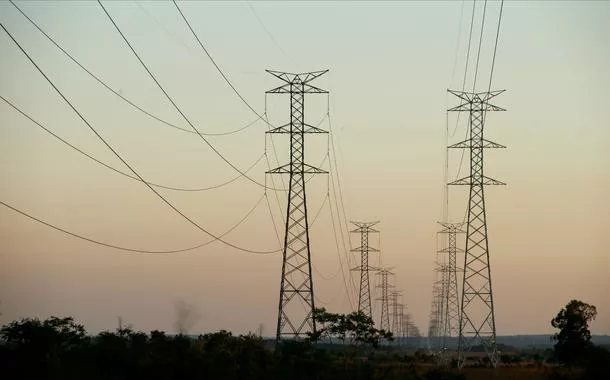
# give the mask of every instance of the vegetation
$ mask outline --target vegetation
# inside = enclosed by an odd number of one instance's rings
[[[589,330],[589,323],[594,320],[597,314],[596,307],[578,300],[571,300],[551,321],[552,326],[560,330],[553,338],[555,342],[553,359],[568,369],[554,371],[550,378],[557,379],[610,379],[610,351],[600,346],[595,346],[591,341],[591,334]]]
[[[9,323],[0,329],[0,365],[3,369],[3,379],[90,379],[94,380],[173,379],[317,379],[403,379],[407,380],[510,379],[588,380],[610,379],[610,351],[591,343],[588,325],[595,317],[596,310],[594,306],[575,300],[567,304],[551,322],[560,331],[553,337],[556,343],[554,349],[504,350],[497,369],[474,366],[463,368],[437,368],[434,363],[434,357],[424,350],[405,349],[392,344],[392,335],[388,332],[376,329],[371,319],[360,313],[335,314],[319,308],[314,315],[319,329],[307,339],[282,341],[279,345],[253,335],[235,336],[225,330],[193,337],[182,334],[170,335],[155,330],[148,334],[123,327],[93,336],[87,334],[84,327],[71,318],[23,319]]]
[[[336,314],[328,312],[323,308],[314,310],[313,318],[317,324],[317,332],[308,334],[310,341],[315,342],[322,340],[326,340],[330,342],[337,341],[341,342],[344,346],[352,346],[358,348],[365,346],[378,347],[382,339],[393,341],[392,333],[384,330],[375,328],[373,320],[362,312],[354,312],[347,314]]]
[[[391,338],[390,334],[374,328],[371,320],[357,313],[345,315],[333,314],[320,309],[316,315],[323,323],[317,334],[312,334],[308,340],[285,341],[275,347],[259,337],[251,335],[234,336],[229,332],[223,331],[192,337],[181,334],[171,336],[159,331],[153,331],[149,334],[122,327],[113,332],[107,331],[94,336],[87,335],[85,329],[71,318],[61,318],[53,317],[43,321],[36,319],[20,319],[0,328],[0,365],[3,369],[3,379],[114,379],[191,379],[195,378],[228,379],[370,379],[390,378],[402,368],[377,368],[374,362],[360,356],[356,359],[354,353],[361,349],[378,345],[381,338]],[[332,337],[336,338],[340,336],[343,344],[331,346],[320,341]],[[386,361],[380,358],[379,362],[385,365]]]
[[[551,322],[552,326],[561,330],[552,337],[556,341],[555,348],[556,357],[559,361],[570,365],[582,363],[588,353],[592,347],[591,336],[588,326],[589,322],[595,319],[597,312],[596,307],[577,300],[571,300],[557,315]]]

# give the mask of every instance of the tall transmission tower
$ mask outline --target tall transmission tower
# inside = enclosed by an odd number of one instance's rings
[[[271,174],[289,174],[289,187],[285,230],[276,341],[286,337],[298,338],[309,331],[315,332],[316,328],[313,313],[315,307],[312,274],[309,231],[305,185],[305,174],[318,174],[327,172],[305,163],[305,133],[328,133],[323,130],[305,123],[304,112],[305,94],[322,94],[327,92],[308,83],[324,74],[329,70],[297,74],[266,70],[285,84],[266,92],[270,94],[290,94],[290,122],[266,133],[290,134],[290,162],[267,172]]]
[[[460,306],[457,274],[458,270],[457,263],[457,254],[465,252],[457,246],[457,235],[466,232],[462,229],[463,223],[456,223],[438,222],[442,227],[438,234],[447,234],[447,246],[438,252],[446,255],[446,259],[442,268],[443,294],[442,292],[444,314],[443,319],[442,338],[443,336],[443,346],[446,346],[445,338],[459,335],[459,328]]]
[[[375,252],[379,252],[379,250],[370,246],[369,243],[369,233],[377,233],[380,232],[372,227],[380,222],[378,221],[375,222],[350,222],[358,227],[351,231],[351,233],[359,233],[361,238],[361,242],[360,246],[351,250],[353,252],[360,252],[361,260],[360,265],[351,269],[360,272],[360,287],[359,296],[358,311],[363,313],[372,319],[372,311],[369,272],[378,270],[378,268],[369,266],[369,254]]]
[[[483,346],[490,364],[495,367],[498,359],[496,344],[496,332],[488,240],[484,190],[485,185],[505,185],[505,183],[495,180],[484,175],[484,148],[505,148],[505,146],[484,139],[484,129],[485,119],[488,111],[506,111],[488,102],[505,90],[474,93],[448,90],[460,99],[462,103],[448,111],[469,112],[468,126],[469,136],[466,140],[450,146],[448,148],[465,148],[470,150],[470,175],[450,183],[448,185],[468,185],[470,191],[467,217],[466,240],[463,271],[464,270],[460,312],[458,351],[458,365],[463,367],[466,353],[471,351],[474,346]]]
[[[380,270],[375,274],[381,276],[380,283],[377,287],[381,289],[381,297],[376,300],[381,300],[381,312],[380,319],[379,328],[387,331],[391,331],[390,319],[389,306],[389,289],[394,287],[389,281],[389,277],[395,274],[390,270],[394,268],[384,268]]]

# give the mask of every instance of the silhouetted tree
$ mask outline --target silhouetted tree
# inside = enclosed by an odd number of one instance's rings
[[[83,365],[83,354],[89,343],[84,327],[74,322],[73,318],[69,317],[65,318],[52,317],[44,321],[27,318],[12,322],[0,328],[0,337],[4,342],[4,349],[3,358],[9,366],[4,368],[15,378],[34,378],[40,376],[44,378],[71,378],[71,374]],[[61,371],[65,367],[70,367],[70,371]]]
[[[552,326],[560,331],[554,335],[552,339],[556,341],[555,347],[555,355],[559,361],[570,365],[581,363],[586,356],[587,352],[592,348],[591,338],[591,334],[588,328],[588,323],[595,319],[597,312],[596,307],[578,300],[571,300],[557,315],[551,322]]]
[[[317,324],[318,330],[314,333],[308,333],[309,340],[313,342],[319,341],[327,338],[330,342],[338,340],[345,345],[359,347],[365,345],[377,347],[382,339],[392,340],[393,336],[391,332],[375,328],[373,320],[360,311],[347,314],[337,314],[328,312],[323,308],[318,308],[313,312],[313,317]]]

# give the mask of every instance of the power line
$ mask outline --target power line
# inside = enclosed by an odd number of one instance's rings
[[[191,26],[189,22],[178,5],[175,0],[172,0],[176,8],[192,34],[195,38],[199,45],[208,57],[214,66],[225,81],[229,85],[233,91],[250,110],[260,119],[264,121],[271,127],[274,127],[267,120],[252,107],[236,88],[233,84],[228,78],[213,58]]]
[[[487,0],[484,1],[483,16],[482,14],[481,28],[479,42],[475,71],[473,85],[472,92],[476,91],[475,90],[477,79],[479,64],[479,63],[481,48],[483,40],[483,36],[485,20],[486,10]]]
[[[465,67],[463,79],[462,90],[463,91],[465,87],[468,69],[469,63],[469,59],[471,47],[472,35],[474,23],[475,14],[476,6],[476,0],[473,0],[473,4],[472,11],[471,20],[470,24],[469,39],[467,51]]]
[[[168,254],[185,252],[194,250],[210,244],[216,241],[218,239],[213,239],[195,246],[180,249],[168,250],[147,250],[131,248],[105,242],[87,237],[57,226],[32,215],[13,206],[5,202],[0,200],[0,204],[30,219],[55,230],[76,238],[95,244],[114,249],[136,253],[157,254]],[[246,214],[245,216],[229,229],[221,234],[220,238],[225,236],[234,230],[245,221],[258,206],[264,197],[263,195],[256,203]],[[274,252],[261,253],[263,254],[274,253]]]
[[[329,201],[329,207],[331,215],[331,222],[333,230],[333,235],[335,239],[336,250],[339,261],[342,276],[346,291],[349,304],[352,309],[354,309],[354,304],[352,300],[352,296],[349,290],[354,288],[353,281],[352,279],[352,288],[349,287],[344,270],[340,252],[340,247],[339,242],[332,205],[331,206]],[[345,253],[345,243],[343,240],[344,251]],[[347,276],[350,278],[351,280],[351,276]],[[349,263],[346,264],[349,266]]]
[[[98,3],[124,41],[146,71],[173,106],[180,114],[189,125],[206,144],[211,149],[226,163],[232,168],[253,183],[261,187],[265,188],[266,186],[247,175],[248,174],[238,168],[221,153],[202,135],[174,101],[147,66],[135,50],[132,45],[118,26],[110,14],[103,5],[100,0],[98,0]]]
[[[491,88],[491,85],[494,71],[496,55],[498,44],[500,28],[502,18],[503,6],[504,0],[501,1],[499,16],[494,47],[494,51],[492,61],[490,76],[488,91],[489,92]]]
[[[260,25],[274,45],[276,46],[278,50],[280,50],[283,55],[291,61],[296,66],[299,64],[291,57],[290,57],[274,37],[258,15],[251,3],[247,1],[247,3],[252,13],[257,20]]]
[[[242,131],[254,125],[258,122],[258,118],[237,129],[226,132],[215,133],[199,132],[184,128],[167,121],[155,115],[141,106],[130,100],[124,96],[118,91],[113,88],[82,64],[45,31],[31,18],[12,0],[10,0],[11,4],[41,33],[54,45],[71,60],[90,76],[105,88],[112,93],[137,110],[155,120],[175,129],[194,134],[197,133],[208,136],[222,136],[231,135]]]
[[[462,0],[462,2],[460,14],[459,24],[456,47],[454,54],[454,60],[452,69],[450,85],[451,84],[452,86],[455,75],[456,68],[457,66],[458,56],[458,52],[460,45],[461,38],[462,32],[462,25],[464,13],[464,10],[465,0]]]
[[[337,201],[337,193],[335,188],[334,181],[331,176],[331,187],[333,194],[334,198],[334,204],[336,212],[337,223],[338,227],[334,226],[334,221],[335,215],[333,211],[332,204],[330,205],[331,209],[331,215],[333,222],[333,233],[335,237],[337,244],[337,252],[339,255],[339,247],[338,243],[339,239],[338,235],[342,236],[341,237],[341,245],[343,249],[343,254],[345,258],[347,267],[351,267],[352,265],[350,258],[349,251],[346,246],[345,240],[344,233],[342,229],[341,222],[339,207]],[[352,276],[348,275],[350,287],[353,296],[355,299],[356,288],[354,280]],[[337,234],[337,229],[339,229],[340,234]],[[350,304],[354,307],[352,303],[350,297]],[[349,270],[347,274],[350,274]]]
[[[349,230],[347,223],[347,219],[345,209],[343,193],[338,170],[339,170],[337,162],[337,157],[335,147],[334,138],[334,134],[332,131],[332,125],[331,121],[330,114],[328,114],[328,121],[330,138],[334,165],[340,197],[340,201],[342,213],[344,219],[344,223],[346,230]],[[348,240],[351,250],[351,240],[348,234]]]
[[[330,147],[332,150],[334,165],[331,165],[330,177],[333,193],[335,197],[335,206],[337,210],[337,218],[339,226],[347,265],[351,267],[352,266],[351,257],[345,245],[345,238],[341,224],[341,214],[338,206],[340,203],[345,229],[345,231],[349,231],[347,224],[347,219],[346,215],[342,189],[340,182],[340,178],[338,170],[337,157],[334,140],[334,133],[332,129],[332,124],[330,116],[328,112],[328,120],[330,140]],[[337,187],[339,190],[339,203],[337,203],[337,190],[335,187],[335,181],[333,180],[332,171],[334,167],[335,176],[337,181]],[[350,274],[349,278],[354,294],[356,291],[356,286],[353,278]],[[349,233],[347,233],[348,239],[348,243],[350,250],[352,249],[351,238]]]
[[[239,98],[259,119],[264,121],[269,127],[269,128],[274,127],[266,118],[266,98],[267,94],[265,94],[265,113],[263,116],[255,110],[247,101],[228,78],[227,76],[216,62],[192,27],[188,20],[180,8],[175,0],[172,0],[178,12],[197,42],[221,76]],[[279,167],[279,160],[275,144],[272,135],[271,137],[271,141],[276,161]],[[283,178],[281,178],[282,186],[286,188]],[[279,199],[276,192],[276,197],[279,207]],[[271,184],[275,187],[274,179]]]
[[[216,62],[212,56],[204,45],[175,0],[172,0],[177,10],[193,36],[199,45],[221,76],[239,98],[259,119],[264,121],[269,127],[269,128],[274,127],[266,118],[266,98],[267,94],[265,94],[265,113],[263,116],[255,110],[241,94]],[[276,163],[279,167],[279,160],[275,144],[272,136],[270,136]],[[280,178],[283,188],[286,188],[283,178]],[[276,192],[276,198],[279,207],[279,199]],[[272,180],[272,184],[275,189],[275,183],[273,178]]]
[[[85,152],[47,128],[41,123],[34,119],[10,101],[1,95],[0,98],[14,109],[33,123],[54,137],[61,142],[95,162],[119,174],[134,180],[141,182],[139,178],[116,168],[104,162]],[[189,192],[204,191],[219,188],[234,182],[243,176],[239,175],[234,178],[217,185],[203,188],[186,188],[167,186],[147,181],[147,183],[155,187],[169,190],[185,192]],[[254,168],[264,157],[264,153],[249,167],[245,171],[248,172]]]
[[[258,254],[278,252],[280,250],[266,251],[261,251],[244,248],[224,240],[219,236],[213,234],[202,227],[196,222],[187,216],[164,197],[153,187],[145,181],[141,175],[110,145],[65,96],[55,85],[18,42],[1,22],[0,24],[2,28],[27,58],[60,96],[80,118],[106,147],[135,175],[161,200],[173,210],[198,229],[226,245],[245,252]]]

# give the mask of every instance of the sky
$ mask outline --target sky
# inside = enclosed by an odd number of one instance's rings
[[[445,91],[462,87],[473,2],[347,2],[179,2],[181,8],[215,62],[251,107],[278,126],[289,121],[288,95],[265,95],[265,91],[282,84],[265,69],[293,72],[330,70],[312,83],[331,94],[306,96],[306,121],[332,131],[337,161],[331,176],[317,175],[306,184],[311,226],[312,263],[317,305],[339,312],[352,311],[357,275],[346,270],[357,264],[355,253],[344,253],[348,232],[341,208],[342,198],[347,220],[377,221],[380,234],[370,239],[382,252],[370,258],[374,265],[395,267],[395,283],[416,325],[425,333],[430,310],[438,221],[442,219],[445,144],[462,140],[467,125],[445,110],[458,102]],[[507,89],[494,103],[508,110],[487,117],[486,137],[509,148],[485,153],[485,174],[508,184],[485,189],[497,332],[501,335],[553,332],[549,322],[564,304],[575,298],[597,306],[598,316],[590,328],[594,334],[610,334],[610,257],[605,235],[610,222],[610,128],[610,72],[610,2],[505,1],[491,89]],[[216,242],[186,253],[148,254],[124,252],[79,240],[35,222],[2,206],[0,217],[0,324],[22,317],[73,316],[92,332],[116,328],[118,318],[139,330],[176,330],[177,304],[184,303],[197,313],[188,327],[193,333],[226,329],[238,333],[258,330],[260,323],[266,336],[275,334],[282,255],[246,253]],[[170,250],[198,245],[211,239],[170,209],[143,184],[112,171],[72,150],[2,101],[0,105],[0,201],[67,230],[108,243],[146,250]],[[265,136],[266,127],[232,90],[199,46],[171,2],[104,2],[108,12],[188,119],[203,133],[223,133],[256,122],[239,133],[205,138],[240,171],[256,164],[249,173],[256,182],[271,184],[264,153],[273,167],[288,161],[288,138]],[[0,3],[0,22],[105,140],[148,181],[172,187],[197,188],[216,186],[240,176],[197,136],[163,124],[139,112],[100,85],[46,39],[9,1]],[[96,2],[17,2],[18,6],[78,61],[127,98],[162,119],[188,130],[188,125],[146,73]],[[286,193],[268,190],[242,177],[221,188],[188,192],[159,190],[172,204],[213,233],[222,234],[248,215],[225,239],[236,245],[261,252],[281,249]],[[90,155],[122,171],[129,172],[56,93],[3,30],[0,35],[0,93],[36,121]],[[487,2],[476,91],[488,90],[500,2]],[[329,170],[329,140],[323,136],[307,136],[306,161]],[[461,221],[466,205],[467,189],[456,186],[449,191],[449,219]],[[477,1],[466,87],[472,86],[483,4]],[[457,151],[448,155],[449,180],[464,175],[468,168]],[[343,197],[334,196],[338,189],[337,170]],[[340,240],[338,250],[332,220]]]

